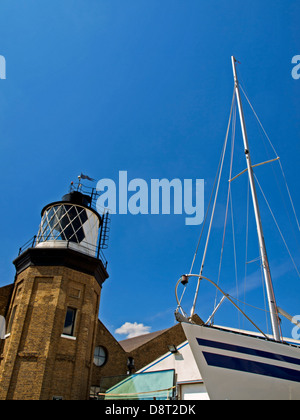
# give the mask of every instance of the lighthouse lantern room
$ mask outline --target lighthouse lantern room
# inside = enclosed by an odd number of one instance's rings
[[[63,196],[61,201],[56,202],[46,205],[43,209],[41,222],[36,240],[36,247],[53,248],[69,248],[94,257],[97,251],[99,230],[102,225],[102,217],[91,206],[92,197],[84,194],[79,191],[72,191]]]

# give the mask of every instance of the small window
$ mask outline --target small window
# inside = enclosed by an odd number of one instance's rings
[[[65,335],[73,336],[74,334],[74,330],[76,314],[76,309],[68,307],[67,309],[64,326],[63,333]]]
[[[106,363],[107,359],[107,352],[105,348],[101,346],[99,346],[95,348],[94,357],[94,364],[99,367],[104,365]]]

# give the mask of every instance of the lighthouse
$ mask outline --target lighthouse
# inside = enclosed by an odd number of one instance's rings
[[[53,202],[43,207],[38,232],[24,247],[20,248],[19,255],[13,262],[16,269],[15,281],[7,313],[7,330],[0,367],[0,399],[34,399],[43,400],[56,399],[77,400],[88,399],[90,385],[101,292],[104,281],[108,278],[107,264],[102,251],[107,233],[108,214],[98,214],[93,204],[95,197],[93,193],[87,194],[73,188],[59,201]]]

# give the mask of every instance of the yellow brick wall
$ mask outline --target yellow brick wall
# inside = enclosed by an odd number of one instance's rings
[[[65,399],[84,399],[88,398],[91,379],[92,358],[98,320],[98,312],[101,288],[93,276],[64,267],[29,267],[17,277],[8,313],[8,320],[13,307],[16,306],[15,316],[10,335],[5,341],[1,352],[0,377],[1,382],[0,393],[0,399],[50,399],[54,396],[61,396]],[[77,309],[74,335],[77,340],[61,337],[63,329],[67,306]]]

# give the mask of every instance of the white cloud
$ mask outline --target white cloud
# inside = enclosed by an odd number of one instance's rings
[[[115,330],[115,333],[118,334],[122,335],[126,335],[126,338],[131,338],[136,337],[140,335],[147,334],[150,332],[151,327],[147,326],[145,326],[141,323],[139,324],[136,322],[132,323],[128,322],[125,322],[121,327]]]

